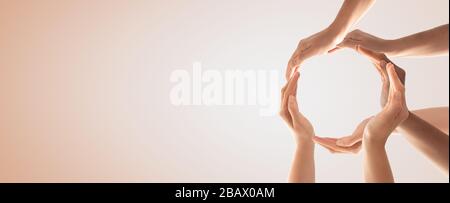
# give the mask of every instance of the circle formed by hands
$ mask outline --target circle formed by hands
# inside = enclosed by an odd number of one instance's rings
[[[353,49],[370,60],[380,75],[382,83],[381,90],[380,105],[383,109],[377,114],[365,119],[359,124],[351,135],[340,138],[329,138],[319,137],[315,135],[313,126],[304,115],[300,113],[296,97],[297,93],[297,85],[300,75],[297,69],[293,69],[294,73],[290,74],[288,82],[282,90],[282,98],[280,115],[283,119],[293,131],[297,142],[312,140],[323,147],[327,149],[332,153],[350,153],[355,154],[361,151],[363,140],[375,142],[385,143],[390,135],[400,123],[407,119],[409,115],[409,111],[406,104],[405,93],[405,78],[406,74],[404,70],[396,65],[384,54],[365,48],[360,45],[353,45],[345,41],[336,46],[336,48],[331,51],[335,51],[345,47]],[[305,60],[305,55],[295,60],[291,59],[293,67],[300,61]],[[316,47],[314,52],[318,51],[322,52],[332,46],[324,46],[318,50]],[[311,37],[310,40],[315,40],[316,37],[320,37],[322,34]],[[306,52],[310,51],[313,48],[308,48]]]

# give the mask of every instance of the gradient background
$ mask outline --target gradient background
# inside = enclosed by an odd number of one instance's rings
[[[300,39],[321,30],[331,22],[343,1],[316,0],[312,1],[300,0],[169,0],[0,0],[0,182],[282,182],[286,181],[294,146],[290,132],[279,117],[260,117],[256,106],[216,107],[178,107],[170,105],[169,94],[172,87],[169,78],[171,72],[176,69],[192,70],[192,62],[201,61],[205,69],[279,69],[282,76],[287,61]],[[318,135],[335,137],[351,133],[360,120],[378,112],[379,76],[367,60],[348,49],[332,55],[316,57],[306,62],[299,94],[303,112],[314,124]],[[449,22],[448,0],[379,0],[357,27],[382,37],[393,38],[431,28]],[[407,86],[409,107],[413,109],[449,105],[449,61],[447,57],[394,60],[408,71]],[[400,136],[394,136],[389,140],[388,151],[396,180],[400,182],[448,182],[448,178],[442,174]],[[317,177],[318,182],[362,182],[361,155],[332,155],[322,148],[316,147]]]

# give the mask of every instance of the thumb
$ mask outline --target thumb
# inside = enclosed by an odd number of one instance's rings
[[[348,137],[344,137],[337,140],[336,145],[343,147],[350,147],[356,144],[361,141],[359,137],[355,136],[346,136]]]
[[[288,110],[293,120],[294,121],[298,121],[301,117],[298,106],[297,100],[295,96],[289,96],[288,106]]]
[[[336,47],[328,51],[328,54],[331,54],[343,48],[336,46]]]

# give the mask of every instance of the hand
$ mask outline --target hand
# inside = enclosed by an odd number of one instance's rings
[[[313,137],[314,142],[329,150],[332,153],[348,153],[357,154],[361,149],[363,136],[366,125],[370,120],[373,117],[366,119],[358,125],[354,132],[350,136],[339,138],[340,139],[335,138],[331,138]]]
[[[391,63],[388,63],[386,67],[390,84],[389,88],[389,92],[386,104],[382,111],[369,121],[366,126],[364,133],[364,142],[369,145],[374,144],[379,144],[384,146],[390,134],[394,131],[397,126],[407,119],[409,115],[409,111],[406,104],[405,93],[405,88],[397,74],[395,70],[395,66]]]
[[[360,30],[355,30],[349,33],[348,33],[344,40],[340,43],[333,49],[329,52],[331,53],[343,48],[350,48],[356,50],[357,46],[361,46],[376,52],[383,53],[387,53],[390,51],[389,48],[390,41],[374,36]]]
[[[288,81],[291,76],[301,65],[307,59],[317,55],[325,54],[336,46],[338,42],[338,34],[332,28],[328,28],[307,38],[300,41],[297,48],[290,59],[288,63],[286,74],[286,78]]]
[[[406,72],[401,68],[393,63],[385,54],[374,52],[374,51],[358,45],[357,47],[356,45],[356,51],[361,54],[365,56],[372,62],[379,73],[381,77],[382,84],[382,88],[380,100],[380,104],[382,108],[385,106],[388,98],[389,92],[390,83],[386,67],[389,63],[393,65],[396,72],[402,84],[405,85],[406,76]]]
[[[314,129],[310,122],[299,112],[298,105],[296,98],[297,94],[297,86],[298,80],[300,76],[297,71],[292,78],[288,82],[286,86],[282,88],[281,96],[282,94],[281,102],[280,115],[294,133],[297,144],[301,144],[305,142],[312,142],[312,138],[314,135]]]

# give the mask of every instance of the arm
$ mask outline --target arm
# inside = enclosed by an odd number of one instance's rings
[[[355,49],[358,45],[376,52],[383,53],[391,57],[420,56],[433,56],[448,55],[448,49],[449,37],[448,24],[446,24],[432,29],[401,38],[392,40],[383,39],[369,34],[359,30],[355,30],[349,33],[341,43],[336,46],[338,47],[332,50],[333,51],[343,48],[350,48]]]
[[[299,68],[304,61],[316,55],[325,54],[336,46],[345,36],[350,28],[368,11],[370,7],[374,4],[375,0],[345,0],[345,1],[338,14],[334,21],[326,29],[307,38],[301,40],[297,47],[297,48],[291,57],[288,63],[286,74],[286,78],[289,79],[295,71],[295,70]]]
[[[364,149],[364,153],[363,164],[364,171],[365,181],[369,183],[393,183],[394,179],[385,148],[385,144],[374,142],[374,143],[369,140],[363,140]]]
[[[288,182],[293,183],[315,183],[315,174],[314,151],[314,144],[311,140],[306,142],[297,144],[296,149],[289,174]]]
[[[282,90],[282,97],[280,115],[285,122],[292,131],[296,142],[296,148],[288,179],[289,182],[294,183],[314,183],[315,181],[314,145],[312,138],[314,135],[314,129],[308,120],[299,112],[297,100],[296,101],[297,84],[299,77],[299,73],[296,73],[288,82],[288,83]]]
[[[402,130],[400,126],[396,130],[404,135],[405,135],[407,140],[411,143],[428,157],[430,157],[434,154],[429,152],[433,152],[434,148],[429,148],[434,144],[425,145],[421,139],[428,138],[427,136],[410,136],[413,134],[424,131],[426,128],[430,132],[434,131],[437,132],[436,129],[431,129],[430,127],[435,128],[446,135],[448,140],[449,118],[449,111],[448,107],[441,107],[437,108],[434,108],[415,110],[409,113],[418,119],[421,119],[417,126],[426,125],[424,128],[419,128],[419,130]],[[354,132],[348,136],[340,138],[331,138],[313,137],[314,142],[322,146],[327,149],[332,153],[344,153],[357,154],[361,150],[361,146],[364,130],[367,123],[371,118],[368,118],[359,124]],[[445,141],[439,143],[445,146]],[[408,120],[413,119],[410,116]],[[447,152],[443,152],[441,154],[443,155]],[[448,169],[442,171],[447,171],[448,175]],[[404,122],[406,125],[407,121]],[[441,146],[440,148],[445,149]]]
[[[400,125],[398,129],[400,133],[404,135],[407,140],[419,151],[423,154],[434,163],[448,176],[449,172],[449,136],[413,113],[411,113],[407,120]]]
[[[405,37],[394,40],[391,43],[388,54],[390,56],[400,57],[405,56],[431,56],[448,55],[449,45],[449,25],[447,24],[432,29]]]
[[[449,107],[434,107],[436,108],[431,108],[414,110],[412,113],[413,113],[420,118],[429,123],[440,130],[441,131],[448,135],[449,131]]]
[[[346,0],[342,6],[337,16],[333,22],[330,27],[335,30],[336,30],[337,35],[343,38],[347,33],[352,26],[352,25],[356,24],[375,2],[375,0]]]
[[[364,155],[363,162],[364,174],[366,182],[376,183],[381,182],[394,182],[394,180],[387,155],[385,149],[385,145],[390,135],[396,128],[400,124],[408,118],[409,112],[406,104],[404,87],[396,72],[395,67],[392,63],[388,63],[386,67],[388,74],[390,84],[389,93],[386,105],[381,112],[371,119],[367,124],[364,132],[363,143]]]

